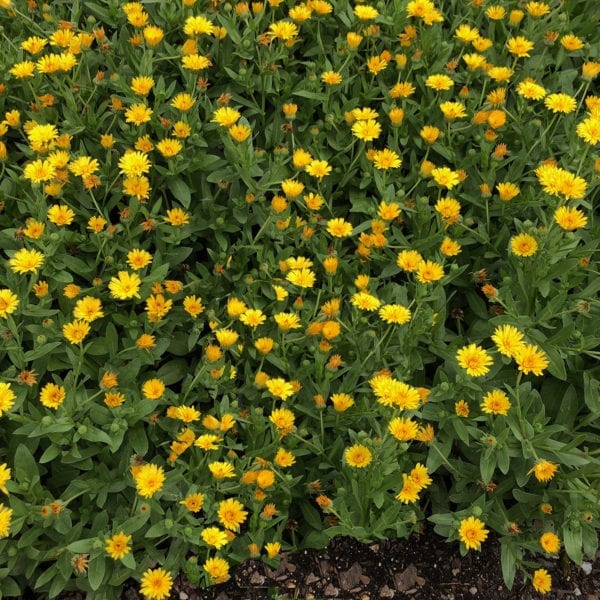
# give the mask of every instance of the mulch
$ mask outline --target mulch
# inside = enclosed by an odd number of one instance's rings
[[[372,544],[364,544],[348,537],[334,538],[325,550],[306,550],[282,555],[280,565],[274,569],[256,560],[249,560],[239,565],[228,582],[205,589],[195,588],[179,575],[170,600],[374,600],[385,599],[438,600],[530,600],[542,598],[546,600],[600,600],[600,551],[592,561],[586,561],[582,567],[573,564],[564,556],[549,560],[539,556],[534,559],[552,575],[553,589],[549,594],[540,595],[518,573],[512,590],[508,590],[503,583],[500,560],[500,544],[493,538],[484,543],[480,552],[472,551],[461,558],[458,543],[447,543],[430,529],[407,540],[387,540]],[[123,592],[123,600],[141,600],[135,583]]]

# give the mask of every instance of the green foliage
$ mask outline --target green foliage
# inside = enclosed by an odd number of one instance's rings
[[[564,553],[578,564],[598,547],[600,370],[598,222],[600,99],[589,92],[600,71],[593,7],[575,0],[526,3],[443,0],[386,0],[373,5],[311,0],[306,3],[150,2],[1,0],[0,146],[0,596],[20,595],[28,588],[51,599],[64,590],[82,590],[90,598],[118,598],[123,581],[134,576],[149,599],[165,598],[179,571],[197,586],[225,581],[234,565],[252,556],[276,565],[280,551],[323,546],[335,535],[350,535],[364,541],[411,535],[428,518],[441,536],[475,552],[493,531],[499,536],[505,583],[536,568],[535,555]],[[556,533],[560,547],[543,546],[541,535]],[[532,584],[543,592],[543,573]]]

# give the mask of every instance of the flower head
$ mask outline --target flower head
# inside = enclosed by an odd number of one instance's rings
[[[118,560],[122,558],[132,550],[128,543],[132,540],[132,535],[127,535],[122,531],[106,540],[105,550],[110,557],[114,560]]]
[[[141,586],[140,589],[141,593],[149,600],[165,600],[169,597],[173,581],[172,575],[161,568],[157,568],[155,569],[149,569],[144,572],[140,582]]]
[[[535,590],[536,591],[542,594],[548,593],[551,589],[552,585],[552,581],[551,576],[546,569],[541,568],[536,570],[533,575],[532,580],[532,584]]]
[[[349,466],[355,468],[366,468],[372,461],[372,453],[366,446],[359,444],[355,444],[344,451],[344,459]]]
[[[475,344],[470,344],[459,349],[456,356],[459,365],[466,370],[467,374],[474,377],[482,376],[488,373],[490,369],[490,365],[493,364],[493,360],[486,350]]]
[[[162,489],[166,477],[165,476],[164,470],[161,466],[153,464],[145,464],[140,467],[135,474],[134,477],[138,494],[145,498],[150,498]]]
[[[234,531],[239,531],[241,526],[245,521],[249,513],[244,509],[244,505],[236,499],[232,498],[229,498],[219,503],[218,514],[219,522],[227,529]]]
[[[481,547],[481,543],[486,540],[489,530],[485,529],[485,523],[472,516],[461,521],[459,529],[459,538],[465,545],[467,549],[472,549],[479,550]]]
[[[541,482],[546,482],[551,480],[558,469],[558,465],[554,463],[547,460],[539,460],[529,472],[534,474],[537,480]]]

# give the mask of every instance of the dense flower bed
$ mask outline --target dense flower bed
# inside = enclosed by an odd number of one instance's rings
[[[477,551],[493,529],[501,538],[504,579],[509,587],[520,568],[540,593],[551,590],[550,574],[524,554],[556,556],[563,550],[575,563],[596,552],[599,497],[598,228],[600,101],[591,88],[600,73],[597,3],[572,0],[382,0],[374,4],[319,0],[126,2],[115,0],[0,0],[1,33],[0,130],[0,592],[18,596],[28,587],[49,598],[66,589],[84,590],[90,598],[117,598],[123,581],[134,576],[148,599],[166,599],[178,571],[202,586],[227,580],[233,565],[251,556],[276,563],[281,550],[323,545],[340,533],[365,540],[407,536],[429,518],[440,534],[466,551]]]

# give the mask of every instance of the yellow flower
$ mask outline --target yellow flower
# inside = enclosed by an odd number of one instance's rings
[[[354,405],[354,401],[350,395],[345,393],[336,393],[331,396],[331,400],[335,411],[338,412],[344,412],[349,408]]]
[[[369,5],[358,5],[354,7],[354,13],[358,19],[365,21],[375,19],[380,15],[377,9]]]
[[[287,435],[293,431],[295,418],[294,414],[291,410],[284,408],[274,409],[271,413],[269,419],[275,426],[279,435],[283,436]]]
[[[538,249],[538,243],[534,237],[525,233],[521,233],[511,238],[510,243],[510,248],[515,255],[521,257],[529,257],[534,255]]]
[[[16,252],[8,261],[12,271],[21,274],[32,272],[37,272],[37,269],[44,263],[44,254],[34,249],[30,250],[23,248]]]
[[[498,5],[494,5],[487,8],[485,12],[486,16],[492,20],[501,20],[505,17],[506,13],[506,9],[502,6]]]
[[[418,483],[414,480],[407,474],[403,472],[402,476],[403,480],[403,485],[401,491],[394,497],[398,500],[404,504],[407,504],[415,502],[419,499],[419,493],[421,489]]]
[[[242,124],[233,124],[228,130],[229,135],[236,141],[240,143],[243,142],[251,136],[252,130],[248,125]]]
[[[479,37],[479,32],[477,28],[473,28],[467,24],[463,24],[458,27],[455,31],[455,37],[465,44],[469,43],[473,41]]]
[[[329,220],[327,224],[327,229],[328,233],[334,237],[342,238],[343,237],[347,237],[351,235],[353,230],[352,224],[346,221],[342,218],[335,218]]]
[[[336,85],[342,83],[342,75],[334,71],[325,71],[321,76],[321,81],[328,85]]]
[[[221,548],[229,542],[229,538],[226,532],[221,530],[217,527],[210,527],[203,529],[200,535],[202,539],[207,545],[215,547],[217,549]]]
[[[509,182],[500,182],[496,186],[499,196],[502,201],[510,201],[520,193],[520,189],[516,184]]]
[[[352,125],[352,132],[354,136],[363,141],[371,141],[377,138],[381,132],[381,125],[373,119],[368,119],[366,120],[359,120]]]
[[[208,466],[211,473],[214,478],[219,480],[222,479],[231,478],[235,477],[235,471],[234,467],[230,463],[224,462],[214,461],[216,462],[211,462]]]
[[[427,125],[422,128],[420,132],[420,135],[427,143],[432,144],[437,140],[440,134],[440,130],[434,126]]]
[[[473,343],[465,346],[458,350],[456,356],[459,365],[466,370],[467,374],[474,377],[483,376],[489,372],[489,366],[493,364],[493,360],[489,355],[485,349]]]
[[[0,318],[4,318],[6,319],[8,315],[12,313],[17,309],[19,302],[18,297],[9,289],[0,289]]]
[[[398,440],[404,442],[412,440],[417,437],[419,428],[418,423],[410,419],[406,419],[399,417],[397,417],[391,420],[388,426],[389,432]]]
[[[534,43],[522,36],[517,36],[517,37],[508,39],[506,45],[510,53],[518,57],[530,57],[529,51],[533,49]]]
[[[344,459],[349,466],[355,468],[366,468],[372,461],[372,453],[366,446],[359,444],[355,444],[344,451]]]
[[[373,159],[373,163],[375,167],[380,170],[386,170],[394,168],[398,168],[402,165],[402,160],[398,154],[392,150],[385,148],[386,149],[375,151]]]
[[[526,79],[517,85],[517,93],[527,99],[540,100],[546,95],[546,91],[544,87],[531,79]]]
[[[351,304],[362,310],[371,311],[375,311],[382,305],[379,299],[373,295],[365,291],[359,291],[351,296]]]
[[[489,392],[485,395],[481,404],[481,408],[484,413],[501,415],[506,416],[511,405],[507,395],[503,391],[495,389]]]
[[[470,412],[469,404],[464,400],[463,401],[462,399],[455,403],[455,413],[457,416],[464,417],[468,417]]]
[[[47,383],[40,391],[40,402],[45,406],[57,410],[66,398],[66,391],[64,387],[53,383]]]
[[[183,147],[182,143],[178,140],[174,138],[165,138],[157,143],[156,146],[157,149],[164,157],[169,158],[177,155],[181,151]]]
[[[451,89],[454,85],[454,81],[449,76],[442,74],[434,74],[427,77],[425,81],[425,86],[433,89],[437,91],[443,91]]]
[[[572,231],[578,228],[586,227],[587,223],[587,218],[583,212],[575,208],[569,208],[564,206],[557,209],[554,214],[554,219],[561,228],[567,231]]]
[[[600,143],[600,116],[593,116],[585,119],[577,125],[576,131],[578,136],[588,144],[593,145]]]
[[[219,125],[223,127],[229,127],[235,124],[239,119],[242,115],[236,109],[229,107],[225,106],[221,107],[214,111],[213,117],[210,122],[215,122]]]
[[[531,372],[535,375],[540,376],[543,374],[543,370],[547,368],[549,361],[544,351],[534,345],[528,344],[524,344],[522,348],[517,351],[515,355],[515,359],[517,363],[519,371],[523,372],[526,375]]]
[[[49,221],[59,226],[69,225],[73,222],[75,215],[74,211],[66,205],[53,205],[48,209],[47,216]]]
[[[440,249],[441,253],[449,257],[458,255],[462,250],[460,243],[448,237],[445,237],[441,244]]]
[[[461,103],[448,101],[439,105],[442,112],[445,118],[449,120],[466,117],[467,114],[465,106]]]
[[[104,397],[104,402],[108,407],[113,408],[117,407],[121,405],[125,402],[126,398],[125,398],[124,394],[117,392],[107,392]]]
[[[9,494],[8,490],[6,487],[6,483],[10,480],[11,474],[11,469],[7,467],[7,463],[2,463],[4,464],[0,464],[0,491],[7,495]]]
[[[10,386],[10,383],[0,382],[0,417],[5,412],[7,412],[14,405],[14,401],[16,397]]]
[[[268,558],[271,559],[275,558],[279,553],[281,550],[281,546],[280,542],[270,542],[266,544],[265,545],[265,549],[267,552]]]
[[[286,42],[294,39],[298,34],[298,28],[296,24],[288,21],[281,20],[270,24],[269,29],[269,35],[271,39],[279,39]]]
[[[540,544],[544,551],[549,554],[556,554],[559,552],[561,544],[560,539],[555,533],[551,532],[545,532],[540,538]]]
[[[533,472],[537,480],[541,482],[545,482],[551,480],[558,469],[558,465],[549,461],[545,460],[539,460],[534,466],[528,473],[529,475]]]
[[[219,521],[225,528],[231,531],[239,531],[241,526],[245,521],[248,515],[248,512],[244,510],[244,504],[233,498],[229,498],[220,502],[217,513]]]
[[[190,214],[179,208],[174,208],[167,211],[165,221],[174,227],[179,227],[189,223],[190,218]]]
[[[63,334],[68,341],[73,344],[80,344],[90,331],[90,327],[88,323],[82,320],[77,320],[65,324],[62,329]]]
[[[131,88],[134,93],[144,96],[148,95],[155,83],[154,78],[147,76],[139,76],[133,78],[131,82]]]
[[[460,181],[458,174],[447,167],[442,167],[440,168],[436,168],[432,170],[431,174],[437,184],[448,189],[451,189],[457,185]]]
[[[185,21],[183,29],[184,33],[189,36],[208,35],[213,34],[214,27],[212,23],[206,18],[200,15],[196,16],[190,16]]]
[[[311,270],[307,268],[302,268],[300,269],[293,269],[289,271],[286,275],[286,280],[295,285],[299,287],[309,288],[313,288],[316,278],[315,273]]]
[[[310,175],[320,180],[331,173],[332,168],[327,161],[323,160],[311,160],[311,162],[305,167],[305,171]]]
[[[459,538],[465,545],[467,549],[474,549],[479,550],[482,542],[486,540],[489,530],[485,529],[485,523],[472,516],[461,521],[459,529]]]
[[[501,325],[496,327],[491,338],[497,346],[499,352],[504,355],[509,357],[513,357],[524,347],[523,338],[523,334],[515,327],[511,325]]]
[[[426,261],[422,260],[418,265],[416,273],[417,280],[421,283],[426,284],[437,281],[443,278],[445,273],[444,272],[443,266],[433,261]]]
[[[110,557],[114,560],[122,559],[125,556],[131,551],[131,547],[128,545],[132,538],[132,535],[127,535],[122,531],[106,540],[105,550]]]
[[[535,17],[539,17],[544,16],[550,12],[550,6],[544,2],[530,1],[525,7],[530,16]]]
[[[396,261],[399,268],[405,271],[409,272],[413,272],[417,270],[419,266],[423,261],[423,258],[419,252],[415,250],[404,250],[399,253]]]
[[[208,558],[202,567],[207,573],[212,583],[217,584],[226,582],[229,578],[229,565],[226,560],[220,557]]]
[[[200,493],[196,493],[192,494],[189,494],[181,501],[179,503],[186,507],[189,511],[194,513],[200,511],[203,505],[205,499],[204,494]]]
[[[4,538],[9,536],[10,532],[11,522],[13,511],[12,509],[4,506],[4,504],[0,503],[0,538]]]
[[[560,113],[567,114],[573,112],[577,107],[577,103],[574,97],[564,93],[555,93],[547,96],[544,101],[545,106],[554,113]]]
[[[161,466],[153,464],[145,464],[140,467],[135,474],[134,477],[138,494],[145,498],[151,498],[155,493],[159,492],[162,488],[166,479],[164,470]]]
[[[56,167],[48,160],[38,159],[27,164],[22,172],[25,179],[29,180],[34,184],[35,184],[51,180],[56,176]]]
[[[142,576],[140,583],[140,592],[149,600],[165,600],[169,597],[171,590],[173,581],[172,576],[170,573],[160,568],[154,569],[147,569]]]
[[[294,389],[292,384],[288,382],[281,378],[272,378],[267,381],[266,386],[269,392],[274,396],[283,400],[285,400],[294,394]]]
[[[119,271],[117,276],[113,276],[110,281],[108,286],[112,297],[120,300],[124,300],[135,297],[140,299],[139,290],[142,281],[136,273],[131,274],[126,271]]]
[[[399,304],[386,304],[379,309],[379,317],[385,322],[389,324],[405,324],[409,322],[411,318],[411,310],[404,306]]]
[[[283,468],[289,467],[296,463],[296,460],[293,453],[283,448],[279,448],[275,456],[274,460],[275,464]]]
[[[417,483],[420,489],[427,487],[432,483],[432,480],[428,473],[427,467],[420,463],[417,463],[413,468],[410,473],[410,478],[413,482]]]
[[[19,79],[29,78],[34,76],[35,72],[35,64],[31,61],[23,61],[15,64],[9,69],[10,74]]]
[[[551,576],[546,569],[537,569],[534,573],[532,579],[532,584],[535,590],[536,591],[542,594],[544,594],[550,591],[552,586],[552,581]]]
[[[139,270],[145,267],[152,262],[152,255],[148,252],[138,248],[130,250],[127,256],[127,262],[130,267],[134,270]]]
[[[121,173],[129,177],[136,177],[149,172],[151,164],[146,154],[141,152],[131,151],[125,154],[119,161],[118,165]]]
[[[143,384],[142,389],[142,393],[146,399],[155,400],[161,398],[165,391],[166,387],[164,383],[161,379],[157,378],[153,378],[148,380]]]
[[[155,336],[145,333],[140,335],[136,341],[136,345],[139,349],[148,350],[156,347]]]
[[[136,125],[140,125],[144,123],[149,122],[153,113],[152,109],[142,103],[134,103],[130,108],[125,111],[125,121]]]

